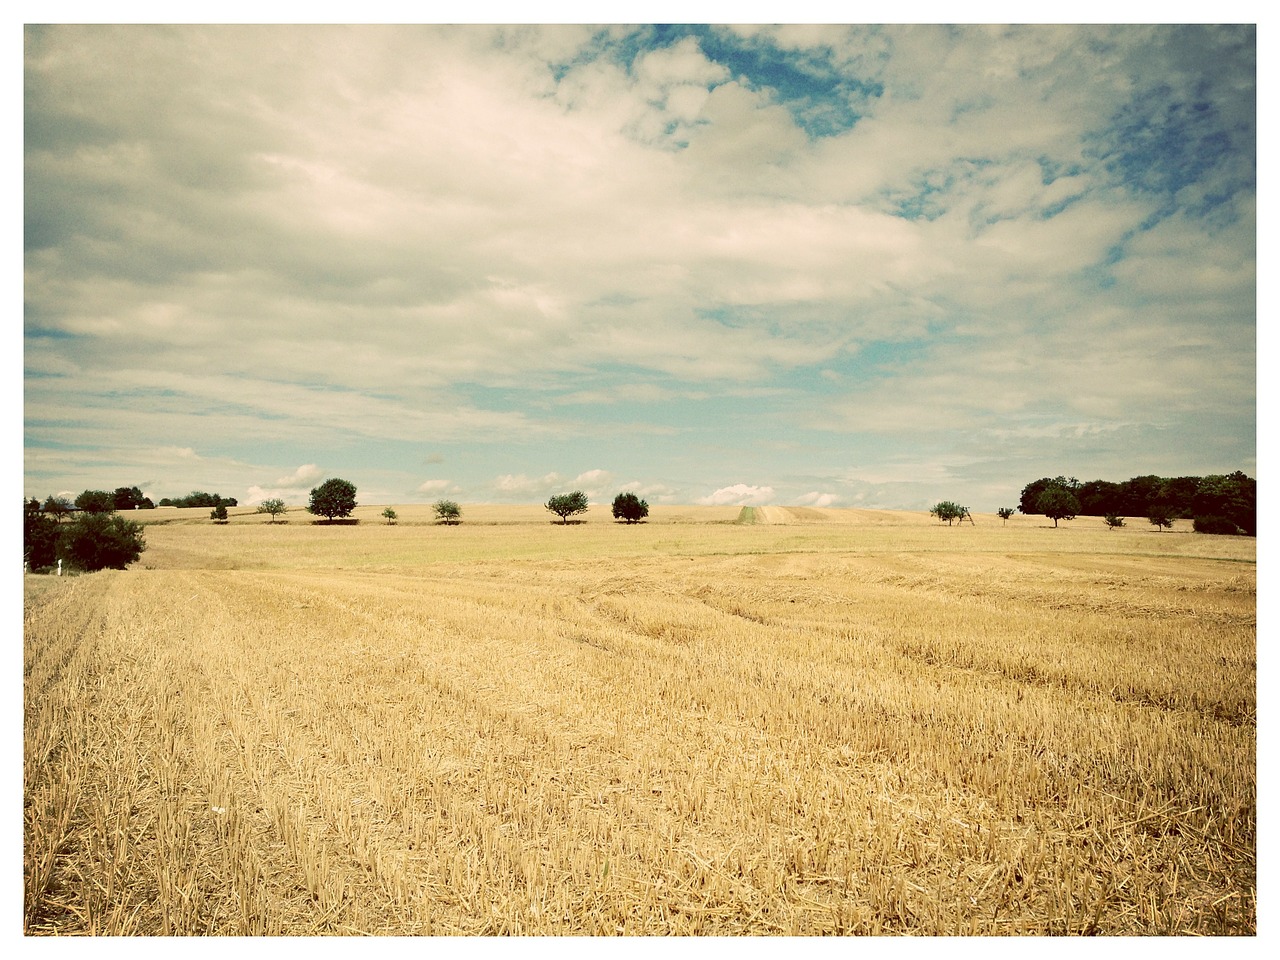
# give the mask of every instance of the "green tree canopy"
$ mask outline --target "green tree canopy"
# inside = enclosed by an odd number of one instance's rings
[[[114,513],[86,513],[80,515],[63,527],[57,543],[57,555],[71,566],[89,572],[105,569],[125,569],[129,563],[137,561],[145,546],[141,525]]]
[[[329,520],[348,517],[357,505],[356,498],[356,487],[348,481],[338,478],[331,478],[311,490],[308,511],[314,515],[324,516]]]
[[[85,490],[75,499],[75,505],[85,512],[92,513],[107,513],[115,510],[115,496],[111,492],[99,490]]]
[[[553,495],[546,503],[546,509],[561,517],[562,523],[567,523],[569,517],[575,515],[586,512],[589,506],[586,494],[578,490],[565,494]]]
[[[969,514],[967,508],[950,501],[941,501],[930,509],[930,514],[937,517],[941,521],[945,520],[949,526],[955,521],[963,518]]]
[[[448,525],[454,525],[460,522],[461,512],[460,506],[452,500],[442,499],[437,501],[433,506],[434,513],[437,521]]]
[[[73,504],[64,497],[58,497],[51,495],[44,502],[42,510],[56,521],[60,520],[71,513],[73,509]]]
[[[615,519],[623,520],[629,524],[638,522],[648,516],[649,504],[632,492],[621,492],[615,498],[612,505],[612,514]]]
[[[24,560],[32,571],[52,565],[56,559],[56,547],[59,530],[59,523],[42,509],[38,500],[24,501],[24,519],[23,538]]]
[[[1052,519],[1056,529],[1059,520],[1071,520],[1079,513],[1079,503],[1073,492],[1066,487],[1053,482],[1042,491],[1037,499],[1035,511]]]
[[[287,508],[283,500],[279,498],[272,498],[262,502],[255,511],[258,513],[264,513],[270,515],[273,524],[277,516],[286,512]]]

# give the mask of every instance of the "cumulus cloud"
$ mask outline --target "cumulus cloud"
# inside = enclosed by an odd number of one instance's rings
[[[315,464],[307,464],[298,467],[292,475],[277,478],[274,483],[274,488],[287,489],[309,489],[323,478],[326,473]]]
[[[756,486],[739,483],[721,488],[709,495],[696,500],[697,504],[712,506],[756,506],[768,504],[773,499],[775,492],[772,486]]]
[[[812,491],[801,496],[795,499],[795,504],[799,506],[805,506],[819,508],[823,508],[832,506],[839,502],[840,496],[830,493],[824,493],[816,491]]]

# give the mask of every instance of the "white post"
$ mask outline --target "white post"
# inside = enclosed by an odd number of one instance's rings
[[[62,576],[62,560],[59,558],[57,568],[57,576]]]

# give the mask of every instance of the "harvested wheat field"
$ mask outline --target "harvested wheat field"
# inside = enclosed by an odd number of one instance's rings
[[[1075,521],[1058,528],[1035,516],[946,527],[921,514],[772,508],[656,508],[648,524],[617,526],[596,506],[582,523],[559,525],[542,508],[464,507],[461,526],[434,527],[428,508],[405,508],[393,527],[362,506],[359,525],[315,526],[293,512],[274,525],[243,509],[217,527],[200,511],[154,511],[142,562],[126,572],[24,579],[24,929],[26,934],[394,935],[1252,934],[1256,932],[1256,589],[1254,541]]]

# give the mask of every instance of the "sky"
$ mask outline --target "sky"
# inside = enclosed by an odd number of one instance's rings
[[[155,501],[202,489],[253,504],[274,496],[299,506],[326,477],[351,480],[361,504],[534,503],[577,488],[601,505],[628,489],[651,503],[926,509],[944,498],[983,512],[1016,505],[1023,485],[1046,475],[1118,481],[1139,475],[1257,474],[1256,45],[1253,26],[716,26],[443,25],[33,26],[24,27],[23,492],[26,498],[137,485]]]

